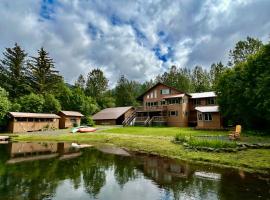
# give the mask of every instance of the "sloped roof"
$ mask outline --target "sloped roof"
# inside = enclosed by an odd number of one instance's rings
[[[55,114],[39,113],[34,113],[18,112],[9,112],[9,115],[13,117],[31,118],[60,118],[59,116]]]
[[[155,85],[148,89],[142,94],[138,97],[137,96],[137,100],[142,100],[143,96],[149,91],[159,85],[163,85],[171,89],[178,91],[180,93],[185,93],[175,88],[160,82],[157,83]]]
[[[116,119],[118,118],[126,112],[132,108],[134,107],[130,106],[128,107],[121,107],[107,108],[102,110],[94,115],[93,114],[93,119],[96,120],[101,120],[112,119]]]
[[[195,107],[195,111],[196,110],[203,113],[208,112],[219,112],[219,106],[197,106],[199,107]]]
[[[85,115],[83,115],[79,112],[75,111],[60,111],[60,113],[62,113],[66,116],[70,116],[81,117]]]
[[[201,98],[216,97],[216,95],[214,91],[209,91],[211,92],[207,92],[195,93],[190,93],[192,99]]]

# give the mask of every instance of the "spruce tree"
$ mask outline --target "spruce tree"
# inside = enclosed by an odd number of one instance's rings
[[[22,96],[29,93],[30,88],[29,87],[29,82],[27,76],[29,70],[26,64],[26,57],[27,55],[23,49],[16,43],[15,42],[15,46],[12,48],[6,48],[5,52],[3,53],[4,57],[0,62],[0,85],[6,89],[9,94],[10,98],[13,98]]]
[[[57,70],[55,70],[53,59],[49,57],[49,53],[45,51],[43,47],[38,51],[38,56],[36,57],[30,57],[32,58],[29,64],[31,71],[30,79],[32,88],[34,93],[41,94],[50,93],[54,92],[57,88],[57,87],[62,80],[62,78]]]

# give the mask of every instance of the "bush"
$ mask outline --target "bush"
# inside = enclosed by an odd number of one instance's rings
[[[55,95],[49,94],[45,94],[44,97],[45,102],[44,103],[43,110],[44,112],[55,113],[59,112],[61,110],[61,106],[59,102],[54,96]]]
[[[43,110],[44,103],[45,101],[42,95],[38,95],[31,93],[31,94],[20,97],[17,103],[19,103],[21,106],[21,111],[26,112],[31,112],[35,113],[42,112]]]
[[[93,117],[87,116],[86,116],[82,118],[82,124],[84,124],[90,126],[95,126],[95,123],[93,119],[91,118]]]

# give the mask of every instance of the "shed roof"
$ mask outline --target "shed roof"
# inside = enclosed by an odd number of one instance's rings
[[[19,117],[24,118],[60,118],[59,116],[55,114],[41,113],[34,113],[18,112],[9,112],[9,115],[15,118]]]
[[[199,107],[195,107],[195,111],[196,110],[203,113],[208,112],[219,112],[219,106],[197,106]]]
[[[64,114],[66,116],[70,116],[81,117],[85,115],[83,115],[79,112],[75,111],[60,111],[60,113]]]
[[[118,118],[132,108],[134,107],[130,106],[128,107],[121,107],[107,108],[102,110],[94,115],[93,114],[93,119],[96,120],[101,120],[112,119],[116,119]]]
[[[195,93],[190,93],[192,99],[201,98],[202,98],[216,97],[216,95],[214,91],[209,91],[211,92],[207,92]]]

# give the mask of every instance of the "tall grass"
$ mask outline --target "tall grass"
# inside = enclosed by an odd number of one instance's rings
[[[187,142],[189,146],[196,147],[202,147],[219,148],[236,148],[237,146],[236,142],[231,141],[227,141],[216,139],[205,139],[193,137],[191,137]]]
[[[192,136],[188,136],[181,134],[176,134],[174,138],[174,141],[180,143],[187,143],[189,146],[194,147],[201,147],[218,148],[233,148],[237,147],[237,146],[236,142],[232,141],[229,141],[218,139],[200,138]]]

